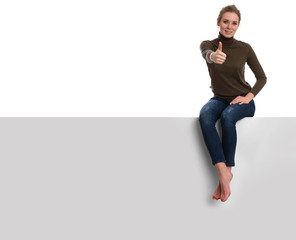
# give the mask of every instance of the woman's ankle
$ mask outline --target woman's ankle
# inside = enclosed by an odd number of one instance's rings
[[[232,178],[231,167],[227,167],[225,163],[223,162],[218,162],[220,163],[216,163],[215,165],[217,169],[220,179],[225,177],[230,178],[228,177]]]
[[[220,173],[221,172],[222,173],[226,171],[228,171],[227,167],[225,163],[226,162],[219,162],[215,164],[215,168],[216,167],[218,172]]]

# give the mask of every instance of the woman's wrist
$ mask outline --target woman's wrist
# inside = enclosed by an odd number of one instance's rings
[[[255,97],[253,93],[250,92],[245,96],[248,100],[249,98],[249,102],[250,101]]]
[[[212,54],[213,56],[214,52],[211,52],[209,56],[209,58],[213,63],[214,61],[212,58]]]
[[[214,52],[212,50],[208,50],[207,54],[206,55],[206,59],[208,63],[213,63],[214,62],[212,58],[211,57],[211,56]]]

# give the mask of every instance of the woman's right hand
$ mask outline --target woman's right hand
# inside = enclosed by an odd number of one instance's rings
[[[217,52],[212,52],[210,56],[210,61],[211,59],[214,63],[219,64],[223,64],[225,62],[226,58],[227,57],[225,53],[222,52],[222,44],[219,40],[219,46],[217,50],[215,51]]]

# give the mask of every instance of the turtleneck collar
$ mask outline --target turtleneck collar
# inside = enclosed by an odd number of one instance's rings
[[[227,38],[224,36],[219,32],[219,36],[218,37],[219,41],[221,41],[223,46],[228,46],[232,45],[236,41],[234,37],[228,38]]]

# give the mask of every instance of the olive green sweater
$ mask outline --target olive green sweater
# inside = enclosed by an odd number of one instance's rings
[[[266,76],[251,46],[247,43],[237,40],[234,38],[226,38],[220,32],[217,39],[204,41],[200,44],[200,48],[202,55],[206,61],[210,77],[211,77],[211,87],[215,97],[218,97],[226,99],[233,99],[238,96],[244,96],[250,92],[256,96],[266,83]],[[216,51],[219,45],[220,40],[222,43],[222,50],[227,56],[225,62],[222,64],[217,64],[211,61],[209,57],[211,53]],[[249,83],[245,81],[244,73],[245,71],[245,64],[246,62],[256,77],[256,83],[252,88]]]

